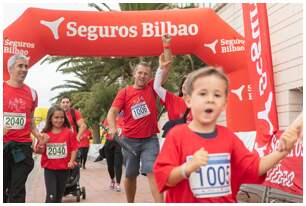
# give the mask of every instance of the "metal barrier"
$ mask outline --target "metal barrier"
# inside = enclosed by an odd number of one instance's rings
[[[245,184],[241,185],[240,189],[237,195],[237,201],[242,203],[243,202],[247,202],[272,203],[302,203],[303,201],[303,196],[301,195],[297,195],[286,192],[270,187],[261,185],[251,184]]]

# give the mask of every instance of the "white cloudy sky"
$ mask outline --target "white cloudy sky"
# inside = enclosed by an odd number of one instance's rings
[[[72,76],[64,75],[59,72],[56,72],[57,64],[50,64],[45,63],[41,65],[41,61],[39,61],[31,68],[26,79],[25,83],[29,85],[35,89],[38,93],[39,97],[39,101],[38,106],[47,107],[51,105],[50,99],[58,94],[59,90],[51,91],[51,88],[60,84],[63,84],[65,79],[70,79],[75,78]],[[1,22],[2,28],[5,28],[12,23],[29,7],[46,8],[50,9],[67,10],[84,10],[97,11],[93,8],[88,7],[86,1],[81,1],[85,3],[75,3],[76,1],[62,1],[42,1],[30,1],[30,3],[23,1],[17,1],[20,3],[16,3],[16,1],[10,0],[1,3],[2,11],[1,10],[2,15]],[[118,9],[118,3],[106,3],[115,9]],[[53,3],[55,2],[65,2],[63,3]],[[36,4],[35,2],[40,2]]]

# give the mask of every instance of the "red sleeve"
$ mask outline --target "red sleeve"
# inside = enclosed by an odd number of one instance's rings
[[[89,130],[85,130],[82,136],[81,135],[81,140],[84,139],[89,139],[90,135],[91,137],[91,132]]]
[[[36,107],[38,106],[38,96],[36,91],[34,90],[36,94],[35,101],[33,103],[32,112],[34,112]]]
[[[119,109],[120,112],[124,106],[125,102],[126,90],[128,88],[124,88],[120,90],[117,94],[112,104],[112,107],[115,107]]]
[[[179,160],[180,156],[180,153],[179,148],[175,139],[175,135],[170,131],[166,138],[161,150],[154,164],[154,168],[153,169],[155,177],[155,178],[159,192],[162,192],[169,188],[166,184],[167,184],[168,179],[173,168],[179,166],[180,164]]]
[[[234,166],[232,170],[234,172],[235,172],[238,178],[241,182],[241,184],[246,183],[261,184],[265,179],[266,175],[260,176],[259,175],[259,168],[260,158],[257,152],[251,152],[247,149],[243,143],[238,137],[234,136],[233,147],[234,149],[233,154]]]
[[[102,126],[103,124],[106,128],[108,125],[107,119],[104,119],[102,123]]]
[[[76,120],[77,121],[83,118],[81,112],[77,110],[75,110]]]

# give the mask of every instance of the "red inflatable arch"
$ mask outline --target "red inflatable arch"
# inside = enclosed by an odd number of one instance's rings
[[[195,9],[173,10],[143,11],[108,12],[76,11],[52,10],[29,8],[12,24],[4,30],[4,49],[3,66],[4,80],[8,79],[7,66],[7,60],[13,53],[21,53],[30,57],[30,67],[46,55],[79,56],[150,56],[159,55],[163,50],[161,37],[163,33],[169,33],[172,37],[172,50],[174,54],[194,54],[206,63],[212,65],[221,65],[230,78],[230,91],[227,115],[227,125],[234,131],[246,131],[255,130],[252,105],[247,92],[241,93],[244,88],[246,92],[249,83],[245,59],[244,38],[220,18],[213,10],[204,8]]]

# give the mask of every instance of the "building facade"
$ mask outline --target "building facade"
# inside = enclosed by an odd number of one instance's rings
[[[295,3],[274,3],[272,4],[267,4],[267,10],[269,25],[272,59],[273,66],[275,91],[279,125],[280,129],[285,129],[296,117],[302,110],[303,104],[303,5]],[[220,17],[244,37],[243,15],[242,4],[236,4],[215,4],[213,7]],[[221,123],[226,124],[225,113],[218,119]]]

